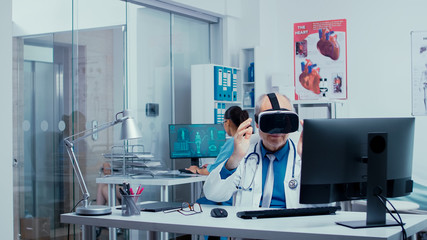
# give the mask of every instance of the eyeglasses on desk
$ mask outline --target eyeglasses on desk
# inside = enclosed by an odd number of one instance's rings
[[[199,203],[195,203],[183,202],[180,209],[176,209],[163,211],[165,213],[178,212],[186,216],[197,214],[203,212],[201,205]]]

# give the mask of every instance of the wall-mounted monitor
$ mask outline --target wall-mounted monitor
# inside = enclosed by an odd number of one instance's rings
[[[171,159],[190,158],[193,160],[197,160],[199,158],[216,158],[220,150],[226,139],[226,133],[222,124],[169,124],[169,139],[170,157]]]

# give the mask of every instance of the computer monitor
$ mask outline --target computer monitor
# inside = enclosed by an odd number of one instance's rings
[[[367,199],[367,220],[348,223],[337,223],[353,228],[385,226],[383,225],[397,225],[386,221],[386,210],[377,195],[381,195],[385,197],[396,197],[411,194],[413,183],[411,179],[412,167],[414,130],[415,122],[414,118],[350,118],[348,119],[320,119],[304,120],[300,199],[300,203],[310,204],[325,203],[358,199]]]
[[[192,161],[192,165],[198,165],[199,158],[216,158],[220,150],[226,139],[226,133],[222,124],[169,124],[169,138],[170,158],[173,159],[190,158]]]

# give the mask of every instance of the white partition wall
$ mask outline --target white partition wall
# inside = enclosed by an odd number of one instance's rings
[[[0,186],[0,191],[3,195],[0,199],[0,204],[3,206],[9,206],[2,209],[2,223],[0,226],[0,230],[3,239],[13,239],[13,209],[14,205],[13,198],[13,182],[12,184],[13,176],[13,162],[12,149],[13,145],[12,120],[13,117],[12,112],[12,58],[12,0],[6,0],[2,2],[0,10],[0,45],[3,53],[0,56],[1,81],[2,85],[0,92],[3,116],[0,121],[0,132],[2,132],[0,143],[0,154],[2,161],[2,166],[0,169],[0,174],[2,182]]]

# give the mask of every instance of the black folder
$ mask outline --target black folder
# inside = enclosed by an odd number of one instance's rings
[[[152,203],[144,203],[140,205],[141,209],[141,211],[156,212],[169,210],[176,209],[180,209],[182,205],[182,202],[154,202]]]

